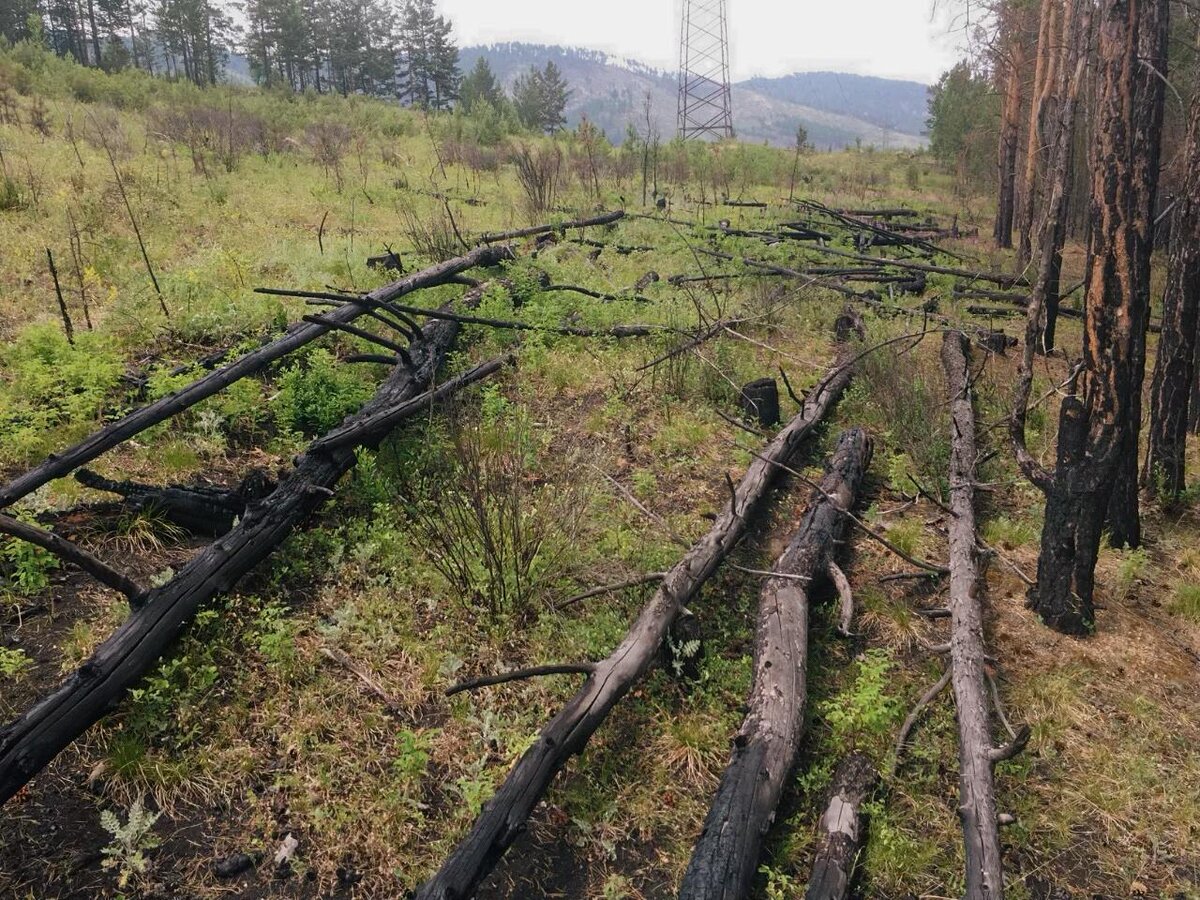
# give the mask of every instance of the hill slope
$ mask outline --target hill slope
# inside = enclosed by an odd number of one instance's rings
[[[881,147],[912,148],[923,146],[924,86],[916,83],[829,73],[800,73],[776,79],[755,79],[733,85],[735,126],[742,140],[786,146],[792,143],[798,124],[806,128],[811,142],[820,149],[849,147],[858,142]],[[599,52],[545,45],[510,43],[466,48],[461,52],[461,69],[468,71],[479,57],[485,57],[501,82],[510,90],[517,77],[531,66],[542,66],[551,59],[562,70],[573,91],[567,107],[568,124],[574,126],[585,116],[618,141],[631,123],[643,123],[645,96],[650,95],[652,118],[661,136],[673,136],[676,127],[677,85],[675,76],[629,60],[619,60]]]

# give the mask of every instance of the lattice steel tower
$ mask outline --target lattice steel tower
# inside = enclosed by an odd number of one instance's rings
[[[681,37],[678,113],[678,132],[682,138],[705,137],[728,138],[734,136],[730,81],[726,0],[684,0]]]

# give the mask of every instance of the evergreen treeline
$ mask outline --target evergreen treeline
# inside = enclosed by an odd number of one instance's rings
[[[482,105],[532,131],[554,132],[565,124],[564,110],[570,91],[559,69],[552,61],[519,77],[510,101],[484,59],[463,80],[451,22],[437,11],[436,0],[0,0],[0,36],[11,43],[30,39],[82,64],[113,71],[132,66],[167,77],[184,78],[202,86],[221,82],[229,54],[235,49],[245,52],[253,78],[264,87],[394,97],[414,107],[439,111],[459,105],[469,114]],[[244,26],[238,26],[229,11],[235,7],[244,13]]]

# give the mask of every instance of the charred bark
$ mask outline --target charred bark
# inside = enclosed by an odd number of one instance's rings
[[[835,772],[829,793],[829,799],[819,826],[818,841],[811,875],[804,900],[844,900],[848,897],[854,878],[855,865],[867,835],[861,806],[875,789],[879,776],[869,758],[862,753],[853,752],[842,760]]]
[[[733,749],[681,886],[680,897],[689,900],[733,900],[747,896],[756,871],[762,841],[772,822],[785,780],[793,766],[803,732],[806,689],[807,638],[809,597],[812,581],[822,579],[846,530],[846,511],[852,507],[871,459],[871,441],[860,428],[843,432],[819,491],[813,491],[808,512],[772,571],[789,577],[768,578],[760,589],[752,685],[746,718],[733,741]]]
[[[1190,113],[1185,160],[1185,179],[1174,210],[1168,266],[1168,281],[1163,301],[1163,330],[1158,346],[1151,391],[1151,412],[1144,482],[1170,497],[1177,497],[1186,487],[1185,456],[1191,394],[1195,381],[1195,349],[1200,317],[1200,100],[1193,99]]]
[[[154,486],[127,481],[121,482],[107,479],[85,468],[75,473],[76,480],[89,488],[119,495],[134,509],[153,511],[193,533],[216,537],[226,533],[233,527],[236,519],[243,515],[249,503],[262,499],[271,493],[275,486],[269,475],[264,470],[253,470],[234,491],[205,485],[190,486],[182,485]]]
[[[950,400],[951,437],[950,506],[953,514],[949,524],[950,558],[951,666],[959,733],[959,813],[963,831],[966,863],[965,900],[1002,900],[1004,892],[1002,861],[991,758],[990,711],[985,672],[985,652],[978,566],[976,554],[977,540],[974,506],[974,491],[977,453],[975,419],[970,390],[969,343],[962,333],[949,333],[944,336],[942,359]]]
[[[663,582],[618,647],[596,669],[565,707],[544,726],[534,745],[525,752],[476,821],[466,838],[457,846],[437,873],[416,892],[417,900],[461,900],[470,896],[525,827],[529,815],[570,757],[579,754],[613,708],[653,664],[670,627],[685,604],[698,591],[744,534],[750,515],[758,508],[779,470],[829,410],[851,380],[851,367],[839,363],[811,390],[801,411],[751,464],[735,490],[729,507],[721,514],[709,532],[666,574]]]
[[[297,461],[293,472],[264,500],[250,505],[237,527],[199,553],[166,584],[144,594],[144,603],[59,687],[0,730],[0,804],[7,801],[62,750],[108,712],[174,642],[205,602],[232,589],[239,579],[269,556],[289,534],[327,500],[338,480],[354,466],[357,446],[374,447],[405,417],[419,411],[467,376],[429,392],[425,390],[458,335],[458,324],[437,321],[425,327],[421,340],[412,346],[415,368],[397,367],[363,409],[347,418],[337,431],[313,443]],[[478,367],[475,372],[494,368]]]
[[[333,325],[305,323],[292,327],[286,335],[197,380],[185,388],[144,407],[97,431],[83,441],[58,454],[52,454],[44,463],[0,488],[0,509],[7,507],[50,481],[67,475],[116,446],[157,424],[161,423],[244,378],[258,373],[271,363],[310,343],[333,329]],[[420,289],[447,283],[460,273],[474,267],[493,265],[511,257],[511,251],[504,247],[484,247],[434,266],[373,291],[368,296],[371,301],[384,303]],[[364,314],[368,307],[356,304],[346,304],[325,316],[330,323],[348,323]]]
[[[1131,14],[1136,14],[1136,23],[1131,142],[1132,171],[1131,264],[1132,282],[1127,288],[1133,294],[1132,355],[1127,409],[1121,421],[1121,444],[1107,514],[1110,545],[1116,548],[1135,548],[1141,545],[1141,528],[1139,486],[1139,455],[1151,288],[1150,281],[1162,140],[1169,26],[1169,0],[1142,0],[1129,3]]]
[[[1024,65],[1024,45],[1018,21],[1007,22],[1005,31],[1009,37],[1007,51],[1004,55],[1005,69],[998,158],[999,191],[997,211],[993,234],[998,248],[1011,248],[1016,206],[1017,165],[1021,106],[1021,82]],[[1018,14],[1006,5],[1009,17],[1016,18]]]
[[[1034,80],[1031,97],[1024,176],[1024,187],[1019,206],[1019,220],[1018,268],[1022,269],[1031,261],[1034,222],[1041,182],[1047,167],[1048,125],[1050,118],[1054,85],[1057,80],[1057,62],[1059,58],[1058,34],[1062,4],[1057,0],[1041,0]]]

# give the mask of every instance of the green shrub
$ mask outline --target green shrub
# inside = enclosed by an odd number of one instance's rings
[[[276,403],[276,419],[282,427],[310,436],[323,434],[338,424],[349,414],[359,409],[374,392],[350,367],[340,365],[331,353],[323,349],[315,349],[283,372],[280,381],[281,388]]]
[[[1195,622],[1200,622],[1200,584],[1192,582],[1182,582],[1176,586],[1169,608],[1172,613]]]

